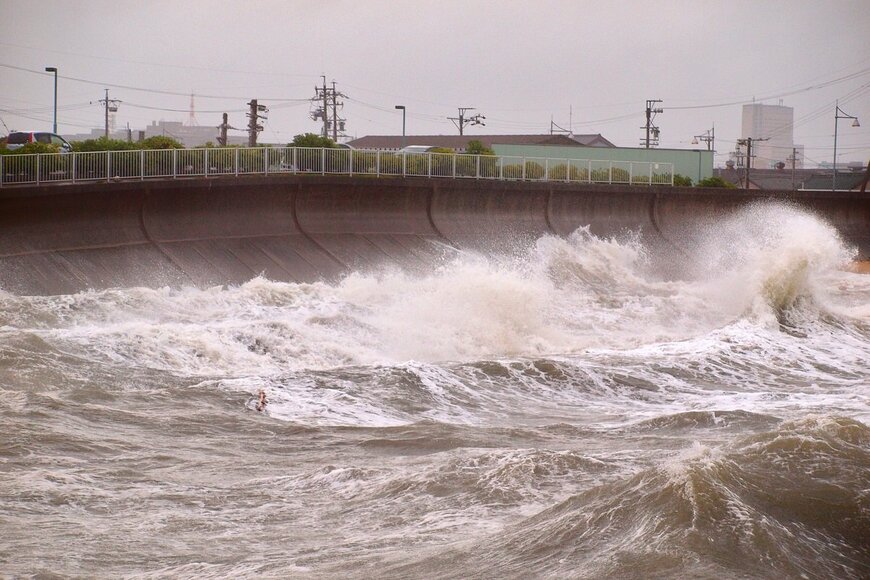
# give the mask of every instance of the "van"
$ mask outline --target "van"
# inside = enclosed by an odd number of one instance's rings
[[[412,145],[401,148],[397,153],[401,154],[406,153],[426,153],[436,148],[435,146],[417,145]]]
[[[6,148],[10,150],[18,149],[29,143],[35,142],[52,145],[57,145],[63,153],[68,153],[72,151],[72,146],[63,138],[55,133],[35,131],[12,131],[7,137]]]

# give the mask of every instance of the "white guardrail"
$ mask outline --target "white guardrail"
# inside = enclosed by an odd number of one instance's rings
[[[47,154],[0,155],[0,187],[11,185],[69,183],[104,181],[281,174],[355,175],[538,181],[649,185],[673,185],[673,163],[545,158],[438,153],[402,153],[389,151],[334,148],[261,147],[257,148],[212,148],[55,153]]]

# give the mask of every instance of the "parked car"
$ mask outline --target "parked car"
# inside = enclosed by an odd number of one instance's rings
[[[410,153],[426,153],[436,148],[435,146],[419,145],[411,145],[400,149],[397,153],[401,154]]]
[[[39,143],[56,145],[60,147],[61,152],[68,153],[72,151],[72,146],[62,137],[54,133],[38,131],[13,131],[7,136],[6,147],[11,150],[19,148],[29,143],[37,142]]]

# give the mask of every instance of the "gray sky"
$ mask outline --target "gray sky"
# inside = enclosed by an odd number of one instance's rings
[[[551,119],[565,128],[572,119],[574,133],[600,133],[619,146],[638,146],[646,99],[662,99],[665,111],[656,118],[663,147],[694,148],[692,138],[716,125],[717,165],[723,163],[740,132],[741,102],[781,103],[795,109],[795,143],[805,144],[808,163],[832,160],[835,100],[846,113],[860,117],[863,127],[853,128],[850,121],[839,121],[838,161],[870,160],[870,3],[866,0],[818,0],[498,1],[298,0],[294,1],[118,0],[38,1],[0,0],[0,117],[10,129],[51,128],[53,81],[45,66],[59,68],[58,120],[60,133],[84,132],[103,125],[103,87],[122,102],[116,124],[139,130],[155,119],[187,121],[191,92],[196,94],[196,119],[200,125],[218,125],[221,111],[229,111],[231,125],[245,126],[245,102],[254,97],[271,108],[261,142],[285,143],[301,132],[319,132],[319,125],[309,118],[310,100],[322,74],[347,96],[343,113],[349,135],[401,134],[401,114],[393,105],[406,104],[408,134],[456,134],[451,120],[459,106],[476,107],[487,119],[487,127],[470,127],[466,133],[548,133]]]

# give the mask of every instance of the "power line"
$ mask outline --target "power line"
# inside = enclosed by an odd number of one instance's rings
[[[149,93],[189,97],[190,92],[181,92],[147,88],[96,81],[63,75],[59,75],[59,78],[67,80],[106,87],[125,89]],[[44,76],[53,76],[42,71],[1,63],[0,67],[23,71]],[[239,96],[217,95],[205,95],[197,94],[199,98],[233,100],[243,100],[247,97]],[[307,102],[309,99],[283,98],[269,98],[264,100],[290,102]]]

